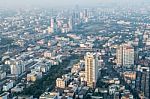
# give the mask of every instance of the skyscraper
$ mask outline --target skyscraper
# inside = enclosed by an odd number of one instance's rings
[[[50,23],[51,21],[50,26],[52,28],[54,28],[54,19],[52,17],[51,19]]]
[[[149,93],[150,95],[150,89],[149,91],[150,85],[149,86],[150,82],[150,71],[149,67],[140,67],[138,71],[137,70],[136,83],[136,90],[141,91],[144,95],[146,98],[147,99],[149,99],[150,97]]]
[[[69,29],[71,32],[72,30],[72,19],[70,17],[68,21]]]
[[[49,33],[53,33],[57,32],[57,22],[56,18],[51,18],[50,23],[50,27],[48,27],[48,31]]]
[[[119,46],[116,51],[116,56],[117,60],[116,61],[117,65],[122,65],[123,63],[123,46]]]
[[[141,82],[141,91],[145,93],[143,94],[147,97],[145,98],[149,98],[150,97],[149,93],[150,95],[149,91],[150,93],[149,89],[150,85],[149,86],[150,81],[150,77],[149,74],[150,76],[149,67],[144,68],[142,69]]]
[[[98,58],[96,54],[92,53],[88,53],[90,52],[86,53],[85,60],[85,77],[87,85],[88,86],[92,88],[94,88],[96,84],[98,76]]]
[[[128,45],[122,45],[118,47],[117,50],[116,54],[117,60],[116,61],[117,65],[124,66],[134,65],[134,48]]]

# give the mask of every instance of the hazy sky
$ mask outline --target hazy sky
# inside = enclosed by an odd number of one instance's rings
[[[79,5],[91,5],[91,6],[100,4],[101,3],[105,3],[103,2],[107,3],[111,3],[112,2],[117,3],[126,2],[130,2],[131,4],[131,1],[135,3],[143,1],[148,1],[146,0],[0,0],[0,7],[19,7],[34,6],[49,7],[60,6],[64,6],[68,5],[70,6],[78,4]]]

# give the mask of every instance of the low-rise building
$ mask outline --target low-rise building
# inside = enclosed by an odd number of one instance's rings
[[[0,94],[0,99],[9,99],[9,94],[11,93],[7,92],[3,92],[5,93]]]
[[[59,88],[65,88],[66,86],[66,81],[65,80],[61,78],[57,78],[56,81],[56,87]]]
[[[0,71],[0,80],[5,78],[6,76],[6,72],[2,71]]]
[[[33,72],[29,74],[27,74],[27,81],[29,81],[33,82],[37,80],[38,79],[42,78],[42,72]]]
[[[46,92],[42,94],[39,98],[40,99],[58,99],[59,95],[59,93],[53,92]]]
[[[14,93],[22,92],[24,88],[24,86],[20,84],[17,85],[13,88],[11,89],[11,93],[13,93],[16,92]]]
[[[3,85],[3,91],[7,91],[11,89],[13,87],[14,83],[12,80],[9,80],[8,82]]]

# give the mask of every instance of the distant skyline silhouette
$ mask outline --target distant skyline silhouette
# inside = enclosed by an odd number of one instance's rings
[[[76,5],[85,6],[93,6],[103,3],[109,4],[110,3],[130,3],[128,4],[132,3],[130,4],[134,3],[132,4],[138,3],[140,4],[141,2],[150,1],[150,0],[0,0],[0,6],[1,8],[5,7],[10,8],[20,7],[18,8],[25,7],[33,7],[37,6],[42,7],[59,7],[72,6]]]

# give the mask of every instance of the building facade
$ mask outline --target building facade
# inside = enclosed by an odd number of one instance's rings
[[[96,54],[92,53],[88,53],[90,52],[86,53],[85,60],[85,78],[87,85],[88,86],[92,88],[94,88],[96,84],[98,77],[98,59]]]
[[[116,61],[117,65],[124,66],[134,65],[134,48],[130,46],[126,45],[122,45],[118,47],[116,53],[116,59],[117,57]]]

